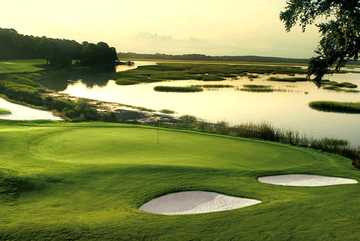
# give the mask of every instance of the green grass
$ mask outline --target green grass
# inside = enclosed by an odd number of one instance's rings
[[[45,60],[11,60],[7,61],[1,60],[0,63],[0,74],[19,73],[21,73],[36,72],[44,69],[42,66],[46,64]]]
[[[12,114],[11,113],[10,111],[6,109],[0,108],[0,115]]]
[[[160,92],[182,92],[186,93],[191,92],[201,92],[204,90],[200,87],[194,86],[157,86],[153,88],[155,89],[153,90]]]
[[[360,114],[360,102],[344,102],[326,101],[314,101],[309,104],[311,108],[321,111],[328,112],[343,113],[347,113]]]
[[[259,183],[255,178],[265,175],[284,173],[308,173],[355,178],[360,180],[360,172],[352,168],[349,160],[311,150],[258,141],[162,129],[158,131],[159,145],[156,140],[156,129],[114,124],[93,123],[66,124],[6,122],[0,122],[0,239],[13,241],[42,240],[60,241],[67,240],[202,240],[263,240],[286,241],[329,240],[333,241],[358,240],[360,233],[358,226],[360,217],[360,185],[337,186],[324,188],[297,188],[273,186]],[[157,196],[167,193],[184,190],[208,190],[235,196],[255,198],[263,201],[261,205],[232,211],[192,216],[162,216],[143,213],[138,210],[139,206]]]

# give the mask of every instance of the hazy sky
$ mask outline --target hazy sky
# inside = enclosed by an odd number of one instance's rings
[[[279,13],[285,5],[286,0],[100,0],[63,0],[59,1],[51,0],[0,0],[0,27],[14,28],[21,33],[34,35],[74,39],[78,41],[105,41],[116,47],[120,51],[129,51],[147,53],[153,53],[157,52],[174,54],[191,53],[201,53],[215,55],[260,55],[294,57],[307,57],[311,56],[318,40],[318,34],[315,28],[303,33],[298,29],[291,33],[286,33],[282,24],[279,19]]]

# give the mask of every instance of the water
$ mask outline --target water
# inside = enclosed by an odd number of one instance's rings
[[[118,65],[116,68],[116,72],[123,72],[131,70],[136,69],[141,66],[157,65],[156,64],[156,62],[148,61],[137,61],[133,64],[135,65]]]
[[[345,139],[356,145],[360,145],[360,115],[352,114],[327,113],[314,110],[308,106],[311,101],[324,100],[354,102],[360,102],[360,93],[346,93],[320,89],[310,82],[285,83],[266,81],[270,77],[289,77],[281,75],[259,75],[259,79],[251,80],[245,77],[234,80],[207,82],[192,80],[174,81],[126,86],[121,86],[110,80],[105,85],[99,86],[95,85],[90,87],[81,81],[70,83],[63,92],[73,96],[105,101],[121,103],[135,106],[139,106],[157,110],[167,109],[175,111],[177,115],[192,115],[211,122],[225,121],[233,125],[251,122],[256,123],[268,122],[277,127],[295,130],[312,137],[320,138],[324,137]],[[160,85],[180,86],[197,85],[205,85],[214,84],[233,85],[234,88],[211,89],[196,93],[170,93],[154,92],[153,87]],[[262,93],[246,92],[238,90],[247,84],[257,84],[270,85],[275,89],[283,90],[269,93]],[[326,78],[340,82],[350,82],[360,85],[360,74],[349,73],[329,76]]]
[[[12,114],[0,115],[0,119],[7,120],[59,120],[63,120],[59,117],[55,117],[52,113],[48,111],[44,111],[12,103],[7,101],[7,100],[0,98],[0,108],[2,108],[10,111],[11,113]]]

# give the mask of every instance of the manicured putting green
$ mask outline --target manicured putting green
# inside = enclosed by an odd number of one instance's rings
[[[305,241],[317,239],[334,241],[357,240],[360,235],[358,224],[360,217],[360,185],[302,188],[268,185],[258,182],[257,177],[285,174],[310,172],[317,175],[345,177],[360,180],[360,172],[351,167],[351,161],[340,157],[302,148],[251,140],[168,130],[159,130],[128,125],[97,123],[64,123],[0,122],[0,239],[13,241],[48,240],[54,241],[71,240],[141,240],[145,241],[186,240],[270,240],[283,241],[288,240]],[[263,201],[259,205],[213,213],[174,216],[156,215],[139,210],[141,206],[156,198],[168,194],[193,191],[219,193],[225,196],[246,198]]]

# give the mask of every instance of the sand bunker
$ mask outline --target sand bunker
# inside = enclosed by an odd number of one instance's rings
[[[143,205],[140,209],[141,210],[149,213],[167,215],[179,215],[196,214],[216,212],[231,210],[242,208],[254,205],[261,203],[261,201],[250,199],[243,198],[233,197],[211,192],[195,191],[190,191],[186,192],[182,192],[170,194],[157,198]]]
[[[291,175],[283,175],[263,177],[258,178],[259,181],[263,183],[277,185],[285,186],[304,187],[313,187],[330,186],[337,185],[352,184],[356,184],[359,182],[353,179],[344,178],[332,177],[313,175],[307,175],[293,174]]]

